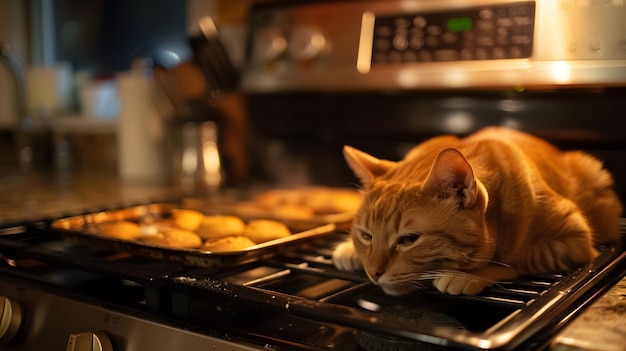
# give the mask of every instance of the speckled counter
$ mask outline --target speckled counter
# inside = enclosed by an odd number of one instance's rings
[[[72,174],[49,176],[33,174],[26,176],[0,177],[0,227],[16,223],[57,218],[61,216],[101,210],[116,207],[162,201],[176,198],[181,194],[172,187],[144,182],[121,182],[114,176],[103,174]],[[609,291],[597,300],[562,331],[552,344],[552,350],[561,351],[588,350],[626,351],[626,277]]]
[[[570,324],[566,327],[554,341],[552,346],[552,350],[557,351],[581,351],[583,350],[622,351],[626,350],[626,278],[624,278],[609,291],[596,301]]]
[[[177,193],[172,187],[146,182],[120,182],[114,175],[102,174],[74,174],[52,175],[34,174],[0,177],[0,227],[8,224],[47,219],[89,211],[95,211],[120,206],[141,204],[175,197]]]

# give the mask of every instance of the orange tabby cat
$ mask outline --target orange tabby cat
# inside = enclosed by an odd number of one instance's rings
[[[417,146],[402,161],[396,162],[379,159],[348,146],[343,147],[346,161],[362,183],[364,199],[351,228],[351,241],[341,244],[332,256],[338,268],[349,270],[364,268],[370,279],[390,295],[405,295],[417,289],[423,280],[430,280],[439,291],[454,295],[474,295],[499,280],[512,279],[520,275],[563,271],[587,262],[599,254],[593,244],[618,240],[622,207],[614,190],[612,178],[599,161],[582,152],[560,152],[547,142],[524,133],[504,128],[486,128],[464,139],[448,136],[433,138]]]

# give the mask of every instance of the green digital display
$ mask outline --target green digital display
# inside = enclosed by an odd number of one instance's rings
[[[473,20],[468,17],[462,17],[458,18],[450,18],[447,23],[447,27],[448,31],[453,33],[464,32],[471,30],[473,25],[472,21]]]

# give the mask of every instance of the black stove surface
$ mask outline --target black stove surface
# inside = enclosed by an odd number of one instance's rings
[[[626,256],[623,243],[605,247],[601,256],[588,265],[572,272],[528,277],[509,282],[501,282],[477,296],[450,296],[442,294],[427,286],[409,297],[397,298],[385,295],[361,273],[343,272],[335,269],[331,261],[332,249],[347,236],[340,232],[311,241],[270,258],[238,266],[214,268],[188,267],[181,264],[150,259],[79,244],[51,234],[39,225],[5,229],[0,237],[0,295],[21,289],[41,291],[89,306],[96,306],[161,325],[261,349],[294,350],[368,350],[437,349],[541,349],[569,319],[622,277],[626,271]],[[32,336],[28,331],[38,310],[27,313],[19,334],[9,344],[19,350],[25,339]],[[119,345],[127,345],[132,336],[113,336]],[[58,342],[66,342],[68,335],[58,335]],[[12,296],[19,302],[20,294]]]

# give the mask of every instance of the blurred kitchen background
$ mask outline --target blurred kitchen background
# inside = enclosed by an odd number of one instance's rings
[[[224,0],[93,0],[0,0],[0,176],[43,175],[83,175],[118,178],[126,182],[172,185],[194,192],[257,181],[268,185],[295,186],[314,183],[346,187],[356,182],[343,160],[340,148],[347,143],[383,158],[400,159],[411,146],[440,133],[467,135],[487,125],[504,125],[538,135],[564,149],[583,149],[601,158],[615,176],[621,196],[625,194],[622,178],[626,177],[626,119],[618,118],[626,102],[624,15],[624,1],[545,1],[522,3],[494,25],[492,9],[476,10],[476,16],[488,16],[487,20],[476,19],[476,33],[487,32],[485,44],[476,39],[476,56],[468,58],[448,49],[442,57],[429,57],[429,51],[407,46],[423,43],[407,41],[412,35],[399,13],[424,10],[438,1],[409,2]],[[382,15],[376,36],[395,26],[407,40],[362,37],[361,25],[374,31],[374,23],[366,24],[368,10]],[[456,28],[444,38],[475,35],[471,28]],[[493,49],[493,56],[486,56],[496,39],[510,40],[518,40]],[[467,7],[470,3],[452,2],[443,8]],[[498,10],[507,13],[508,0]],[[492,26],[480,29],[481,22]]]
[[[156,0],[99,0],[86,2],[78,0],[0,0],[0,44],[2,48],[2,60],[0,64],[0,176],[18,176],[25,173],[60,174],[66,172],[116,176],[120,174],[143,181],[171,183],[171,161],[161,153],[174,152],[168,145],[165,120],[175,114],[178,107],[171,104],[173,98],[157,87],[154,76],[155,70],[160,70],[165,80],[172,79],[173,68],[194,59],[189,38],[198,33],[200,19],[208,15],[215,20],[224,46],[233,64],[242,65],[247,1],[194,0],[182,1]],[[195,94],[203,94],[204,82],[198,81]],[[132,121],[123,122],[120,113],[133,114]],[[120,160],[120,147],[128,148],[125,161]],[[194,79],[202,79],[202,72],[198,74],[186,84],[194,86]],[[120,145],[120,130],[124,130],[125,141]]]

